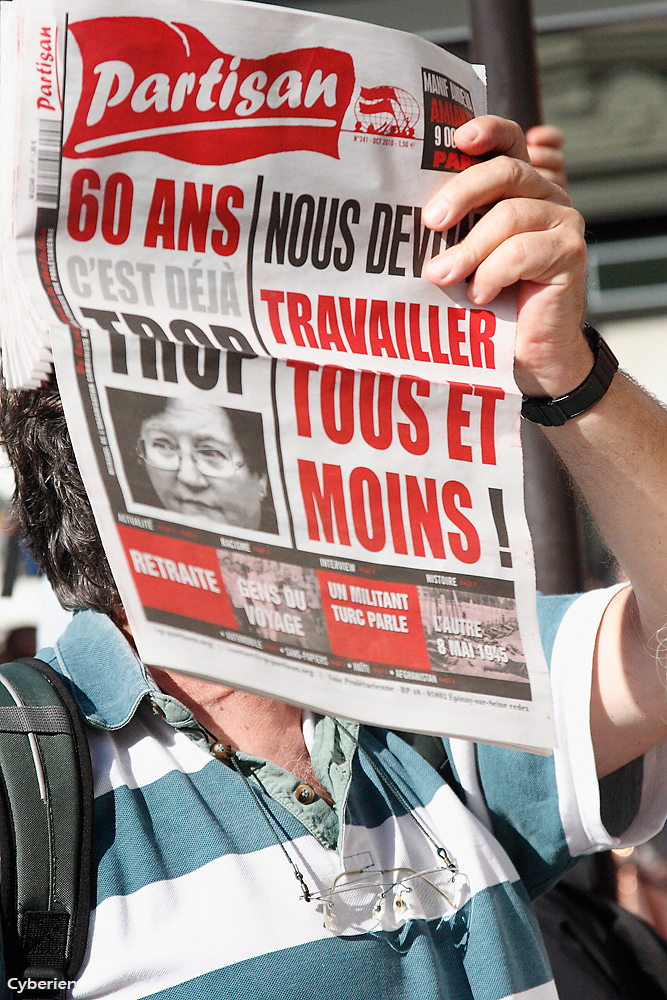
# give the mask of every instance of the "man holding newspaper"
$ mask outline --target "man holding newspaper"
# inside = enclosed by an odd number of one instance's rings
[[[556,995],[529,901],[566,869],[574,855],[646,839],[660,828],[667,814],[664,741],[667,736],[663,636],[667,606],[665,571],[667,417],[661,407],[609,364],[594,378],[608,354],[592,332],[583,333],[585,258],[583,224],[563,191],[531,168],[519,127],[493,117],[475,118],[455,132],[458,150],[482,161],[450,179],[423,210],[425,222],[436,231],[449,228],[477,208],[493,205],[461,243],[432,259],[425,273],[442,288],[467,280],[469,301],[481,308],[510,286],[518,287],[516,382],[540,413],[558,398],[561,414],[584,393],[587,409],[546,431],[583,492],[633,586],[608,592],[541,602],[542,641],[551,660],[559,746],[553,758],[444,739],[449,764],[438,773],[394,733],[302,711],[297,707],[139,662],[71,452],[55,385],[5,394],[2,415],[3,437],[17,472],[19,513],[40,561],[65,604],[82,609],[54,649],[41,654],[70,679],[89,729],[96,778],[97,898],[88,954],[73,996],[315,998],[548,998]]]

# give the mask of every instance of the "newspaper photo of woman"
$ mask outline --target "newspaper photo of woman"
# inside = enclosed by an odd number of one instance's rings
[[[133,500],[180,514],[190,522],[210,522],[248,529],[277,533],[277,524],[268,475],[261,413],[110,389],[108,396]]]

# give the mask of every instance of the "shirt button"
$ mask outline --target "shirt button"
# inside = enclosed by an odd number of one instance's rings
[[[163,709],[155,699],[151,699],[151,704],[153,712],[161,718],[165,719],[166,715]]]
[[[232,756],[233,750],[231,746],[220,742],[215,742],[210,749],[211,754],[219,760],[228,760]]]
[[[301,783],[296,788],[294,792],[295,798],[302,804],[308,805],[313,803],[317,797],[316,793],[311,786],[305,783]]]

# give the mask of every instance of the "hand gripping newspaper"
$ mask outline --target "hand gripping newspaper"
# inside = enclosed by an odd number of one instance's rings
[[[423,225],[420,208],[451,175],[471,163],[453,144],[455,127],[485,111],[483,73],[419,38],[369,24],[234,0],[137,0],[123,12],[107,0],[2,0],[1,9],[2,344],[4,374],[10,387],[37,386],[54,363],[75,450],[140,655],[144,660],[367,723],[546,749],[554,744],[548,675],[537,628],[533,558],[524,511],[519,396],[512,370],[516,307],[508,293],[485,309],[471,308],[464,285],[444,293],[421,277],[425,261],[466,234],[474,217],[442,234]]]

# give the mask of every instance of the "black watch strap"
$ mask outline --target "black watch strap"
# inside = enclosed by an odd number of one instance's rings
[[[522,417],[545,426],[562,426],[566,421],[587,411],[601,399],[607,391],[619,366],[618,360],[597,330],[585,323],[583,330],[593,354],[594,362],[592,369],[587,378],[576,388],[569,393],[559,398],[523,396],[521,411]]]

